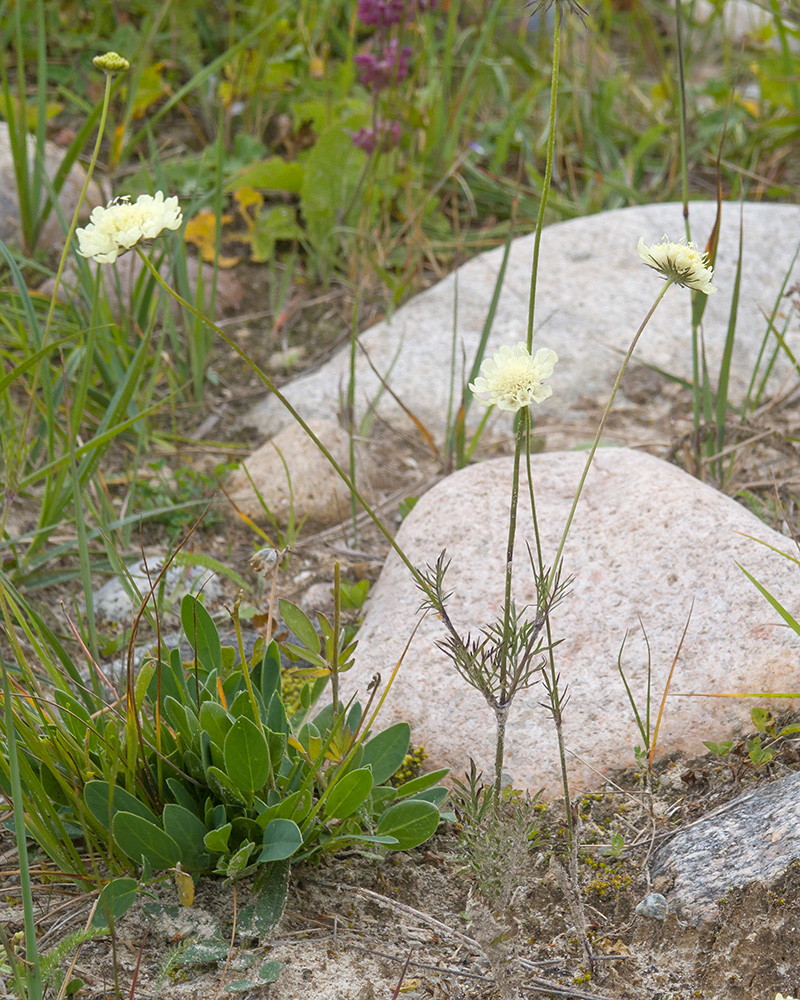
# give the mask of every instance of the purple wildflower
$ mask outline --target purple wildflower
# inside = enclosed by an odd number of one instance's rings
[[[375,92],[386,88],[394,83],[402,81],[408,74],[410,58],[413,50],[407,45],[400,47],[397,39],[392,39],[378,56],[374,52],[361,53],[353,58],[359,70],[359,81]]]
[[[356,132],[351,134],[352,143],[369,155],[377,149],[381,152],[387,152],[398,145],[402,136],[402,127],[400,121],[388,121],[377,119],[375,127],[363,127]]]
[[[363,23],[377,28],[381,28],[400,23],[404,16],[406,4],[405,0],[358,0],[358,17]]]

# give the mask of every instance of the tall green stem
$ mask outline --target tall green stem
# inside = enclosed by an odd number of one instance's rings
[[[538,273],[541,236],[544,224],[544,220],[551,182],[554,153],[560,54],[560,32],[561,18],[560,13],[556,18],[554,33],[549,117],[547,154],[545,172],[535,232],[529,300],[527,336],[527,350],[532,352],[536,288]]]
[[[519,411],[518,424],[515,445],[508,539],[506,552],[503,633],[499,667],[500,692],[495,708],[497,720],[496,761],[495,778],[495,798],[498,803],[501,790],[502,763],[504,748],[505,724],[509,708],[507,679],[508,675],[508,652],[511,646],[510,635],[513,572],[513,561],[515,542],[519,488],[519,471],[522,448],[526,438],[529,421],[529,407],[524,407]]]

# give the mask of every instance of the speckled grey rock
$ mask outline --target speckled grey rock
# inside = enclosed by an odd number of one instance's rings
[[[19,206],[8,124],[0,121],[0,240],[20,249],[22,243],[20,225]],[[67,221],[71,221],[85,178],[85,172],[79,164],[75,164],[67,175],[59,195],[59,201]],[[39,248],[49,250],[61,250],[63,246],[64,231],[56,211],[52,210],[40,236]],[[44,167],[50,179],[54,178],[64,156],[64,150],[47,140],[44,155]],[[91,181],[82,212],[82,219],[87,219],[93,206],[105,202],[97,182]],[[35,160],[36,143],[33,136],[28,136],[28,155],[31,168]],[[41,199],[42,205],[46,199],[47,193],[43,188]]]
[[[198,594],[202,591],[205,603],[215,600],[221,590],[215,574],[200,566],[183,566],[173,561],[165,576],[164,587],[166,595],[176,601],[186,593]],[[133,605],[130,597],[120,579],[115,577],[107,581],[94,595],[95,618],[99,621],[130,623]],[[132,583],[144,599],[161,568],[161,563],[157,557],[148,559],[147,563],[150,573],[149,579],[144,565],[141,561],[128,569]]]
[[[717,902],[732,888],[738,888],[755,881],[770,883],[784,872],[790,864],[800,856],[800,773],[795,773],[769,783],[763,784],[703,817],[700,821],[679,832],[654,855],[650,870],[653,878],[669,878],[673,885],[667,893],[668,902],[681,918],[695,923],[714,919],[718,912]]]
[[[621,358],[660,289],[661,278],[641,262],[636,249],[640,235],[653,244],[665,233],[677,240],[684,232],[681,205],[672,203],[633,207],[554,224],[543,232],[537,300],[535,345],[555,349],[560,359],[551,382],[555,393],[543,406],[534,408],[539,427],[582,424],[586,411],[606,399]],[[454,293],[458,287],[457,358],[464,349],[468,369],[478,345],[503,255],[502,247],[476,257],[359,337],[376,368],[383,373],[394,391],[425,425],[441,438],[448,410],[453,329]],[[730,392],[735,401],[743,398],[764,336],[766,315],[770,315],[795,252],[800,231],[800,206],[778,204],[745,204],[742,284]],[[690,293],[685,289],[670,289],[643,335],[635,357],[687,379],[691,378]],[[739,205],[724,204],[715,282],[720,292],[709,297],[704,318],[705,345],[712,375],[717,371],[725,341],[739,245]],[[525,339],[533,236],[515,239],[487,353]],[[282,390],[304,417],[336,414],[342,387],[348,384],[349,348],[344,348],[318,370],[295,380]],[[356,408],[359,418],[379,395],[378,415],[405,432],[412,429],[408,418],[370,370],[365,358],[358,354]],[[274,397],[267,397],[252,409],[247,421],[269,436],[292,420]],[[700,201],[691,205],[690,216],[694,240],[703,247],[713,226],[716,205]],[[790,346],[797,354],[800,331],[795,317],[788,330]],[[771,383],[776,386],[791,366],[781,357]],[[777,327],[793,312],[788,298],[781,303]],[[469,419],[476,423],[485,411],[471,407]],[[497,419],[504,432],[511,426],[507,413]],[[788,285],[800,278],[799,261]]]
[[[759,539],[792,554],[792,544],[734,501],[659,459],[627,449],[599,450],[564,552],[564,573],[575,577],[570,594],[552,614],[554,639],[562,639],[555,662],[570,696],[563,721],[574,790],[598,786],[610,769],[634,765],[632,747],[642,742],[618,672],[617,659],[627,630],[623,664],[641,712],[645,707],[647,652],[638,619],[645,627],[652,654],[653,719],[693,603],[692,618],[674,675],[659,735],[658,751],[703,752],[702,741],[727,739],[746,727],[754,700],[700,697],[700,693],[793,690],[800,642],[737,567],[739,562],[794,614],[800,616],[800,576],[795,565],[752,539]],[[452,561],[445,588],[453,591],[449,614],[460,629],[474,633],[497,618],[501,610],[512,458],[484,462],[448,477],[421,498],[398,532],[397,540],[415,566],[431,565],[445,546]],[[414,637],[383,711],[385,725],[405,718],[412,726],[412,740],[425,746],[432,767],[448,766],[463,774],[471,755],[488,776],[494,767],[494,717],[482,697],[462,680],[434,643],[445,636],[442,624],[429,614]],[[357,685],[362,695],[376,670],[386,682],[412,633],[421,599],[404,564],[392,553],[369,600],[354,669],[345,676],[348,693]],[[560,783],[553,725],[541,704],[545,693],[539,684],[518,697],[511,712],[504,766],[516,786],[559,794]],[[573,452],[533,455],[532,465],[545,563],[552,560],[586,456]],[[525,542],[534,542],[522,490],[514,593],[519,608],[535,598]],[[780,701],[782,711],[796,703]]]

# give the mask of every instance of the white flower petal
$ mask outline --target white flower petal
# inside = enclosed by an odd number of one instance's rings
[[[478,402],[484,405],[497,405],[500,410],[515,412],[533,402],[540,403],[552,395],[552,387],[542,385],[542,380],[552,375],[554,366],[558,359],[556,353],[548,349],[539,349],[532,358],[524,342],[518,342],[514,347],[504,346],[491,358],[482,362],[481,373],[469,386]]]
[[[91,213],[89,223],[86,228],[77,230],[79,253],[100,263],[113,263],[119,255],[131,249],[143,241],[155,238],[165,230],[177,230],[182,222],[182,215],[177,197],[173,196],[165,200],[163,192],[158,191],[155,196],[141,195],[132,205],[128,197],[117,198],[106,207],[98,206]]]
[[[639,255],[643,262],[677,284],[702,292],[708,296],[718,291],[712,283],[714,269],[709,265],[707,253],[703,252],[692,242],[670,242],[665,234],[661,243],[647,246],[641,236],[639,240],[638,248]]]

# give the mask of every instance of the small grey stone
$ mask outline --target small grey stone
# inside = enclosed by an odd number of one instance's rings
[[[669,909],[666,898],[661,893],[650,893],[644,899],[639,902],[635,908],[636,913],[644,917],[659,920],[665,920]]]

